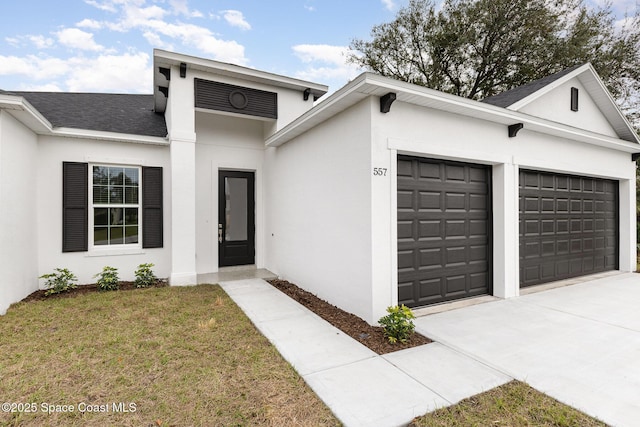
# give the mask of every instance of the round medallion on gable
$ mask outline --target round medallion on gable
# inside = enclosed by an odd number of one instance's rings
[[[248,103],[248,99],[246,95],[243,91],[237,90],[233,90],[229,95],[229,101],[232,106],[237,109],[244,109]]]

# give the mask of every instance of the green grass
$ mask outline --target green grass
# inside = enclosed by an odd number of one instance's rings
[[[0,402],[37,403],[37,413],[0,413],[0,425],[41,426],[107,425],[138,426],[333,425],[339,424],[328,409],[217,285],[202,285],[193,287],[174,287],[90,294],[74,297],[15,304],[0,321]],[[79,403],[107,406],[109,413],[79,413]],[[75,406],[72,413],[44,413],[42,404]],[[121,402],[131,410],[135,404],[135,412],[113,412]]]
[[[537,391],[526,384],[518,381],[513,381],[502,386],[466,399],[451,407],[444,408],[415,419],[411,425],[425,427],[463,426],[468,427],[503,426],[522,427],[526,426],[580,427],[606,426],[607,425],[574,409],[544,394]]]
[[[0,320],[0,402],[36,403],[37,413],[0,413],[0,425],[41,426],[246,426],[307,426],[340,425],[329,410],[217,285],[201,285],[192,287],[171,287],[112,292],[97,292],[69,298],[57,298],[13,305]],[[599,426],[603,424],[519,382],[513,382],[413,420],[415,426]],[[42,405],[74,405],[75,412],[44,413]],[[110,412],[78,412],[80,403],[108,408]],[[127,413],[113,411],[119,406],[136,411]]]

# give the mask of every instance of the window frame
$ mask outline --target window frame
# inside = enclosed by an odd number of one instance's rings
[[[142,251],[143,245],[143,197],[142,193],[143,181],[143,168],[141,165],[125,164],[102,163],[97,162],[88,164],[88,178],[87,176],[88,189],[88,251],[96,253],[103,252]],[[123,202],[118,204],[100,203],[94,203],[94,167],[116,168],[129,169],[136,169],[138,176],[138,199],[136,204],[125,204],[123,192]],[[112,244],[110,243],[98,245],[95,244],[95,208],[122,208],[124,213],[124,209],[131,208],[137,209],[137,216],[138,238],[136,243],[122,243]],[[123,240],[127,237],[123,236]]]

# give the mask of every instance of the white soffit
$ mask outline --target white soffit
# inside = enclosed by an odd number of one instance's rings
[[[565,138],[573,139],[596,145],[613,148],[632,153],[640,150],[636,144],[640,143],[635,132],[629,142],[554,122],[507,109],[476,101],[370,73],[363,73],[345,86],[266,140],[266,146],[279,146],[300,135],[331,117],[370,96],[382,96],[390,92],[396,93],[396,101],[404,102],[420,106],[449,112],[455,114],[507,125],[523,122],[525,129]],[[389,114],[393,114],[393,107]]]

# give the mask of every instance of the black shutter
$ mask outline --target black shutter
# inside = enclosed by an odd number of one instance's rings
[[[63,162],[63,243],[62,252],[76,252],[87,251],[88,245],[88,163]]]
[[[162,173],[162,167],[142,167],[142,196],[143,248],[159,248],[163,247],[163,196]]]

